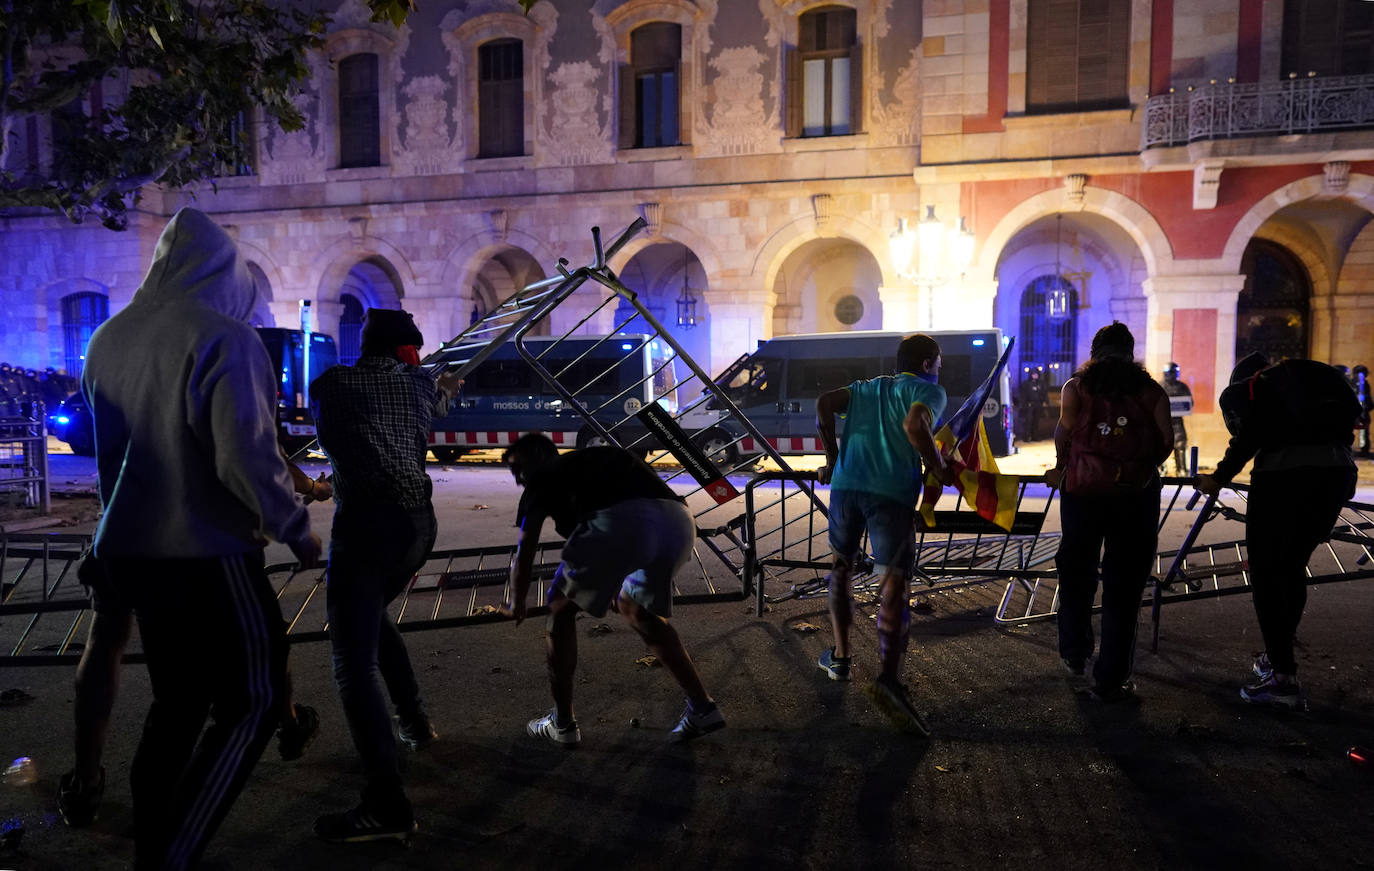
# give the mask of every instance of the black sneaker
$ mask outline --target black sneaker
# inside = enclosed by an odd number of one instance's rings
[[[1286,710],[1302,710],[1306,708],[1306,702],[1296,679],[1280,680],[1277,673],[1271,673],[1269,677],[1254,684],[1242,687],[1240,691],[1241,698],[1248,703]]]
[[[74,769],[64,774],[60,777],[58,802],[60,812],[65,823],[72,827],[81,827],[88,826],[96,820],[105,784],[105,770],[101,767],[97,778],[89,783],[79,779]]]
[[[829,647],[821,655],[818,661],[818,666],[831,680],[840,681],[849,681],[851,677],[851,657],[840,658],[834,655],[835,647]]]
[[[1081,658],[1063,658],[1061,661],[1066,672],[1073,677],[1083,678],[1086,673],[1086,660]]]
[[[418,825],[409,813],[389,817],[374,810],[365,802],[352,810],[342,813],[327,814],[317,818],[314,825],[314,833],[322,840],[332,843],[352,843],[385,840],[395,840],[408,844],[411,838],[418,830]]]
[[[1137,700],[1135,683],[1129,680],[1117,686],[1095,686],[1089,690],[1089,696],[1095,701],[1106,704],[1111,704]]]
[[[876,707],[901,731],[923,737],[930,737],[930,730],[923,718],[910,701],[907,690],[901,683],[884,675],[880,675],[877,679],[865,687],[864,693]]]
[[[435,742],[439,736],[428,715],[422,710],[411,716],[398,716],[398,731],[400,741],[413,751],[417,751],[426,748]]]
[[[278,748],[281,759],[285,761],[293,761],[300,758],[316,736],[320,723],[319,715],[313,707],[297,704],[293,708],[295,715],[293,720],[282,723],[278,731]]]
[[[1252,672],[1261,682],[1269,680],[1274,673],[1274,669],[1267,655],[1267,652],[1262,651],[1256,654],[1252,667]]]

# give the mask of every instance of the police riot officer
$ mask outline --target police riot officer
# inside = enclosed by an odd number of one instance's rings
[[[1183,417],[1191,412],[1191,390],[1186,384],[1179,380],[1180,368],[1176,362],[1170,362],[1166,368],[1162,385],[1166,393],[1170,397],[1171,417],[1173,436],[1173,453],[1175,468],[1175,474],[1182,475],[1187,473],[1186,457],[1188,449],[1188,439]],[[1174,397],[1187,397],[1187,403],[1173,401]]]

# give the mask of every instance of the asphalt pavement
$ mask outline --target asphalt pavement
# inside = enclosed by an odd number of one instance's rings
[[[1374,772],[1345,759],[1349,745],[1374,746],[1373,585],[1360,581],[1313,587],[1300,636],[1300,666],[1311,713],[1281,714],[1247,707],[1236,693],[1260,644],[1248,595],[1167,606],[1159,649],[1151,653],[1143,632],[1137,657],[1138,702],[1104,707],[1078,695],[1057,659],[1052,621],[1001,629],[990,619],[1002,585],[988,584],[933,595],[933,613],[915,616],[905,678],[935,731],[930,741],[898,735],[872,710],[859,689],[876,672],[876,634],[866,605],[855,629],[856,681],[829,682],[814,663],[829,642],[823,598],[774,604],[760,619],[745,601],[681,607],[674,620],[730,725],[686,748],[666,742],[683,700],[665,671],[636,662],[645,653],[636,636],[614,618],[581,621],[577,706],[584,742],[573,751],[542,745],[524,736],[524,723],[549,708],[540,620],[408,633],[407,642],[441,739],[428,750],[405,754],[405,777],[421,828],[412,845],[326,845],[309,831],[315,816],[352,805],[361,777],[333,687],[326,643],[294,644],[291,658],[298,698],[321,709],[322,733],[300,762],[282,763],[270,746],[204,859],[209,869],[695,868],[1359,868],[1374,865]],[[143,667],[126,666],[106,757],[108,784],[102,818],[91,829],[69,830],[56,815],[57,776],[71,764],[72,668],[50,666],[0,669],[0,690],[19,690],[28,699],[0,706],[0,760],[29,756],[38,775],[31,785],[0,780],[0,817],[12,833],[0,839],[0,869],[121,869],[131,867],[129,766],[151,694]],[[433,467],[443,546],[509,541],[516,490],[500,468]],[[322,532],[328,529],[328,506],[315,506],[311,515]],[[1361,497],[1370,501],[1371,466],[1364,464]]]

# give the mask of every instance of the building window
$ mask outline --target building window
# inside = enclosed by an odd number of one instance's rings
[[[841,7],[822,7],[800,16],[797,50],[787,53],[788,135],[810,137],[859,133],[862,102],[862,77],[861,48],[857,42],[857,17],[854,9]]]
[[[482,44],[478,49],[478,106],[479,158],[524,155],[524,100],[523,43],[518,39],[499,39]]]
[[[88,121],[81,96],[70,101],[52,110],[50,117],[51,125],[52,164],[54,168],[65,166],[69,160],[74,146],[86,136]]]
[[[340,154],[340,168],[380,166],[379,60],[377,54],[361,53],[342,58],[338,66],[338,107]]]
[[[1130,0],[1029,0],[1027,42],[1027,112],[1042,113],[1117,108],[1129,105],[1128,87]]]
[[[1020,303],[1020,361],[1023,372],[1035,367],[1042,367],[1048,387],[1058,387],[1071,376],[1075,368],[1076,328],[1078,305],[1077,291],[1067,280],[1055,275],[1042,275],[1031,282],[1022,293]]]
[[[630,63],[623,68],[622,91],[622,147],[646,148],[677,145],[681,143],[680,129],[681,25],[665,22],[653,22],[635,29],[631,34]]]
[[[60,304],[62,317],[64,364],[67,374],[79,378],[84,367],[85,352],[91,336],[95,329],[108,318],[108,298],[103,294],[92,292],[81,292],[63,297]]]
[[[1301,79],[1311,71],[1321,76],[1363,75],[1374,72],[1374,6],[1362,0],[1285,0],[1282,36],[1281,74],[1295,73]]]
[[[221,162],[217,174],[220,177],[253,176],[255,172],[254,168],[256,159],[256,145],[251,124],[251,111],[244,109],[237,113],[226,128],[226,143],[231,143],[237,148],[237,152],[225,152],[226,159]]]
[[[347,293],[340,295],[343,308],[339,323],[339,331],[337,349],[340,364],[352,366],[361,355],[361,333],[364,315],[364,309],[359,299],[352,295]]]
[[[1241,269],[1245,282],[1237,301],[1235,354],[1237,361],[1254,352],[1263,353],[1272,363],[1289,358],[1304,358],[1308,356],[1311,284],[1307,271],[1300,261],[1285,248],[1266,240],[1253,239],[1243,254]]]

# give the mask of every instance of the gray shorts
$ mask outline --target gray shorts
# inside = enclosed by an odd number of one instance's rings
[[[578,525],[566,542],[553,587],[593,616],[602,617],[618,593],[624,595],[657,617],[671,617],[674,575],[692,555],[696,528],[688,507],[675,500],[640,498],[620,502],[596,513],[591,519]]]

